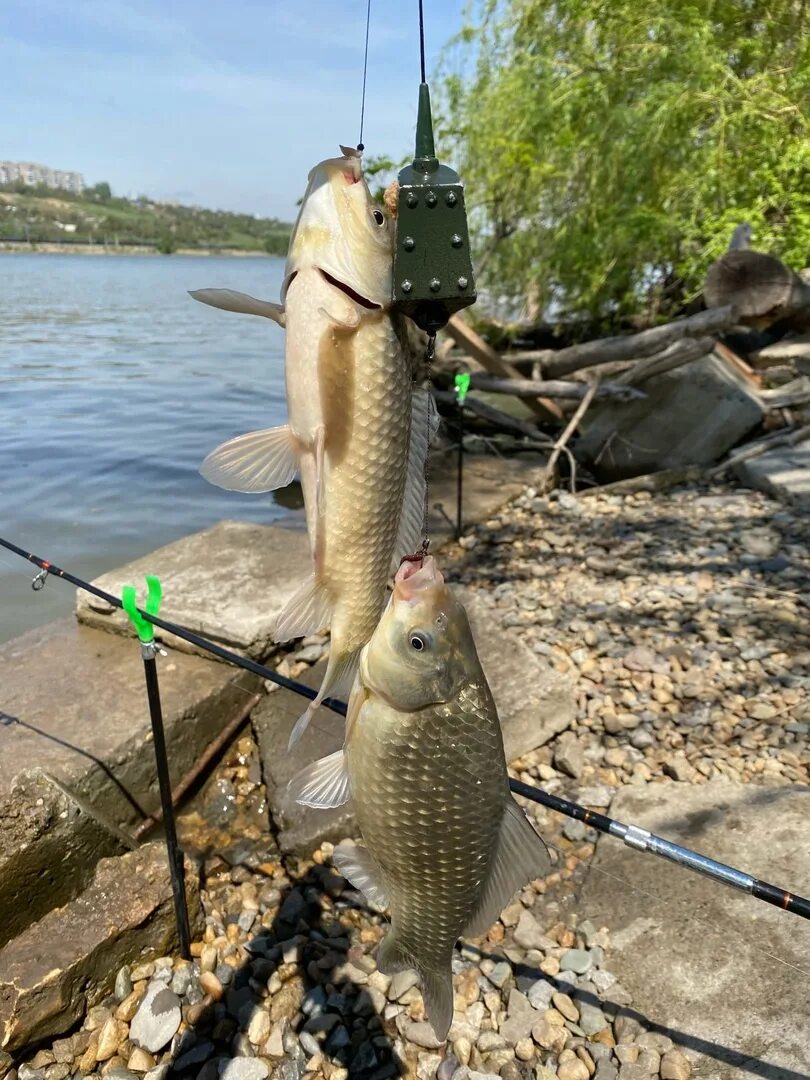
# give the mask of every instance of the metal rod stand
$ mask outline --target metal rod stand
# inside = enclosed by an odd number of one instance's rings
[[[191,936],[185,888],[184,867],[184,854],[178,843],[170,777],[155,656],[156,648],[153,642],[141,645],[160,793],[177,928],[181,955],[187,959],[191,959]]]
[[[463,529],[463,469],[464,447],[464,408],[462,400],[458,400],[457,405],[458,433],[457,480],[456,541],[460,539]]]

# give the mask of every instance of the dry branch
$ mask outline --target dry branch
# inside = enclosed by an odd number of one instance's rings
[[[789,430],[772,433],[749,443],[731,455],[725,460],[710,470],[706,475],[710,478],[720,475],[735,465],[743,461],[752,459],[778,447],[796,445],[810,437],[810,425],[805,425]]]
[[[555,443],[544,471],[542,485],[543,490],[548,490],[554,480],[556,465],[560,455],[567,448],[567,444],[587,411],[598,390],[598,379],[590,385],[587,392],[569,421],[566,427]],[[575,491],[575,476],[572,469],[571,488]]]
[[[508,394],[519,398],[542,397],[561,399],[580,400],[586,396],[589,391],[589,384],[584,382],[562,381],[537,381],[526,379],[504,379],[478,374],[471,374],[471,388],[487,392]],[[622,400],[634,400],[645,396],[643,392],[631,386],[618,383],[599,384],[596,398],[612,398]]]
[[[685,365],[711,352],[715,345],[714,339],[709,337],[701,337],[694,339],[686,339],[673,343],[661,352],[634,365],[618,378],[629,386],[635,386],[652,377]]]
[[[660,352],[671,343],[682,339],[717,333],[730,327],[736,322],[735,309],[730,305],[705,311],[630,335],[594,340],[558,350],[540,350],[507,354],[505,359],[513,366],[519,363],[540,362],[545,378],[556,379],[588,367],[610,363],[631,361],[648,357]]]
[[[446,332],[458,346],[484,367],[486,371],[493,375],[508,378],[521,378],[521,373],[479,336],[459,314],[452,316],[446,328]],[[546,398],[530,398],[527,403],[532,410],[544,420],[550,416],[560,421],[563,417],[562,411],[554,402]]]
[[[527,437],[537,442],[547,442],[551,446],[551,441],[534,425],[527,421],[516,418],[478,399],[468,396],[464,403],[464,408],[470,412],[474,413],[494,426],[510,433]],[[433,389],[433,396],[438,403],[455,404],[457,400],[454,392],[444,391]]]

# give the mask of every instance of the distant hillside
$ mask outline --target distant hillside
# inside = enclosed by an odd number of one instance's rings
[[[16,183],[0,185],[0,239],[36,242],[150,246],[167,254],[180,248],[235,249],[281,255],[286,254],[291,228],[289,224],[274,219],[154,201],[142,196],[134,200],[113,196],[107,183],[101,183],[78,194],[42,186],[32,187]]]

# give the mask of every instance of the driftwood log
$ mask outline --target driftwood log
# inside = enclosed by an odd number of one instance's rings
[[[625,362],[650,357],[679,340],[718,333],[732,326],[737,320],[733,306],[729,304],[711,309],[634,334],[590,341],[557,350],[542,350],[507,354],[506,358],[512,366],[539,362],[545,379],[557,379],[586,368],[617,362]]]
[[[482,365],[489,374],[504,378],[522,378],[521,373],[510,362],[495,351],[459,314],[452,316],[446,328],[446,332],[456,345]],[[557,404],[548,398],[534,395],[527,399],[528,406],[542,419],[548,420],[550,416],[558,421],[563,419],[563,413]]]
[[[536,442],[541,442],[550,446],[554,443],[531,423],[512,416],[476,398],[466,397],[464,404],[464,409],[475,414],[498,429],[512,434],[527,437]],[[433,389],[433,395],[437,403],[455,405],[457,400],[454,392]]]
[[[741,323],[761,329],[783,319],[789,319],[798,326],[810,325],[810,285],[795,272],[773,256],[751,250],[730,250],[710,266],[704,288],[704,300],[709,307],[733,304]]]
[[[568,400],[581,400],[588,394],[589,384],[585,382],[561,381],[539,381],[527,379],[505,379],[473,373],[470,384],[472,389],[493,393],[507,394],[519,398],[543,397]],[[612,398],[622,400],[632,400],[644,397],[644,392],[631,386],[616,382],[600,384],[596,391],[596,398]]]

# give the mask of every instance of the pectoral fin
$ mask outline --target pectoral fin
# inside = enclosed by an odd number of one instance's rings
[[[205,458],[200,468],[201,475],[211,483],[228,490],[247,492],[266,492],[287,486],[294,478],[298,468],[298,458],[289,427],[285,426],[251,432],[233,439],[219,446]]]
[[[332,617],[332,604],[326,588],[312,575],[298,588],[277,617],[273,632],[273,640],[281,642],[309,635],[329,625]]]
[[[282,327],[286,325],[284,309],[282,305],[252,297],[247,294],[228,289],[202,289],[190,291],[192,298],[213,307],[236,312],[262,316],[270,319]]]
[[[349,842],[342,842],[334,850],[332,857],[334,864],[339,871],[352,885],[363,893],[370,902],[381,908],[389,907],[389,900],[384,887],[381,883],[381,872],[366,847]]]
[[[288,789],[290,794],[299,804],[321,809],[327,809],[337,807],[346,803],[350,797],[349,781],[344,748],[315,762],[299,773],[289,782]]]
[[[529,882],[546,874],[550,868],[551,862],[546,845],[532,827],[521,809],[510,796],[504,811],[496,847],[479,903],[463,933],[464,937],[477,937],[490,928],[515,893]]]

